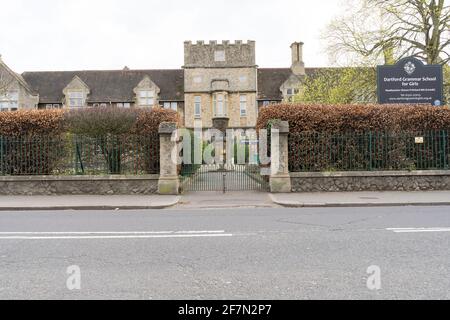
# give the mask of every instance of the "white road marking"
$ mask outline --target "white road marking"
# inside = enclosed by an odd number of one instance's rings
[[[191,238],[214,237],[231,237],[234,235],[221,230],[219,231],[144,231],[112,232],[0,232],[0,240],[73,240],[96,239],[135,239],[180,238]]]
[[[389,228],[385,229],[388,231],[392,231],[395,233],[423,233],[442,232],[450,232],[450,228],[444,227],[436,227],[434,228]]]
[[[172,234],[220,234],[226,232],[222,230],[217,231],[123,231],[115,232],[117,231],[105,232],[62,232],[0,232],[0,235],[149,235]]]
[[[174,234],[172,235],[141,235],[119,236],[121,235],[113,236],[115,235],[109,236],[47,236],[49,237],[41,236],[16,236],[0,237],[0,240],[90,240],[94,239],[99,240],[106,239],[104,240],[119,239],[140,239],[175,238],[194,238],[217,237],[233,237],[233,234]]]

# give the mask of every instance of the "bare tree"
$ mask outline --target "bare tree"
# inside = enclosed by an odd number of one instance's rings
[[[349,13],[334,20],[328,27],[325,37],[330,44],[328,48],[330,54],[336,58],[342,55],[379,61],[384,58],[384,63],[390,64],[406,56],[414,56],[430,64],[445,64],[450,62],[450,7],[446,0],[349,0]]]

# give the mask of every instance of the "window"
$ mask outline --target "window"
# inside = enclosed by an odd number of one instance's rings
[[[221,50],[219,51],[215,51],[215,61],[218,62],[224,62],[226,60],[225,57],[225,51]]]
[[[69,107],[74,107],[72,108],[80,107],[84,107],[85,105],[85,100],[84,93],[81,91],[71,91],[73,92],[69,92]]]
[[[13,111],[18,109],[19,92],[17,91],[10,91],[5,94],[1,95],[0,96],[0,111]]]
[[[100,106],[102,108],[106,108],[107,106],[107,104],[105,103],[101,103]]]
[[[220,117],[228,115],[227,114],[227,98],[228,100],[227,94],[221,93],[216,93],[218,94],[214,94],[213,101],[214,116],[216,117]]]
[[[154,106],[155,102],[154,95],[154,91],[150,91],[144,90],[139,92],[139,106],[142,107],[150,107]]]
[[[164,109],[177,111],[178,109],[178,103],[176,102],[165,102],[163,106],[164,108]]]
[[[240,98],[240,113],[241,117],[243,117],[247,116],[247,95],[241,95]]]
[[[0,112],[7,111],[9,111],[9,103],[4,101],[0,101]]]
[[[194,115],[196,118],[200,118],[201,116],[202,107],[201,103],[202,101],[201,96],[195,96],[194,101]]]
[[[286,95],[287,101],[292,102],[294,98],[294,96],[298,94],[299,93],[299,89],[294,89],[291,88],[287,89],[287,97]]]
[[[46,104],[46,108],[47,110],[54,109],[60,109],[60,105],[58,104]]]
[[[115,105],[119,108],[130,108],[130,103],[118,103]]]
[[[263,101],[263,106],[265,107],[270,105],[270,101]]]

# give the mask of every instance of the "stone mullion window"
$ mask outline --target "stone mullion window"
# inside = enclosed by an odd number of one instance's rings
[[[202,100],[201,96],[195,96],[194,99],[194,116],[197,118],[201,118],[202,110]]]
[[[86,97],[83,91],[71,91],[68,93],[69,101],[69,107],[73,108],[77,108],[84,107],[86,102]]]
[[[142,107],[153,107],[155,104],[155,92],[152,90],[143,90],[139,91],[139,106]]]
[[[240,116],[242,117],[246,117],[247,115],[247,95],[243,94],[245,95],[240,95]]]
[[[18,110],[19,91],[15,90],[14,91],[10,91],[0,97],[0,111],[13,111]]]
[[[178,103],[176,102],[164,102],[163,107],[164,109],[169,110],[178,111]]]
[[[228,95],[227,93],[215,93],[213,96],[213,113],[215,117],[222,117],[227,116]]]

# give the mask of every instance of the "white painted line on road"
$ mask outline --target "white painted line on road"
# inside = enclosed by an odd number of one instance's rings
[[[233,234],[228,234],[222,233],[224,234],[180,234],[152,235],[127,235],[95,236],[12,236],[0,237],[0,240],[103,240],[126,239],[147,239],[170,238],[201,238],[212,237],[210,238],[219,237],[233,237]]]
[[[450,232],[450,228],[444,227],[436,227],[434,228],[389,228],[385,229],[388,231],[392,231],[395,233],[423,233],[442,232]]]
[[[225,233],[224,229],[217,231],[122,231],[118,232],[114,231],[108,232],[0,232],[0,236],[3,235],[153,235],[176,234],[218,234]]]
[[[0,240],[66,240],[103,239],[146,239],[169,238],[191,238],[214,237],[232,237],[234,234],[225,233],[225,230],[214,230],[210,231],[206,230],[200,231],[122,231],[118,232],[114,231],[104,231],[100,232],[96,231],[88,232],[0,232]]]

